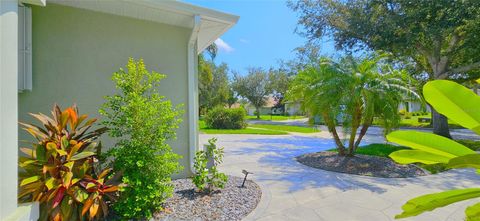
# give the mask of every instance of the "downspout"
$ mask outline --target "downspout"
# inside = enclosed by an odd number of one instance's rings
[[[190,169],[192,173],[195,173],[194,164],[194,160],[195,154],[198,149],[199,142],[198,141],[198,82],[197,84],[198,77],[196,71],[196,59],[197,53],[196,49],[197,45],[197,41],[201,23],[201,18],[198,14],[193,17],[193,27],[188,44],[188,97],[189,101],[188,106],[188,111],[189,115],[188,119],[189,127],[189,159]]]

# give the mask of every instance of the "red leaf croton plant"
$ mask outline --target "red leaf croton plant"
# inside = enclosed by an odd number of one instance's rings
[[[96,220],[103,219],[108,213],[108,204],[114,200],[121,186],[118,182],[120,173],[112,174],[109,168],[101,170],[98,161],[101,146],[94,142],[103,133],[108,129],[102,128],[89,131],[97,119],[88,119],[87,115],[79,115],[75,105],[62,111],[58,105],[54,105],[51,117],[41,114],[29,114],[41,122],[42,126],[20,123],[25,131],[31,134],[37,141],[32,143],[32,148],[19,148],[26,155],[19,158],[21,170],[19,175],[20,183],[19,200],[25,202],[38,201],[40,205],[40,220],[53,220],[58,221],[75,220]]]

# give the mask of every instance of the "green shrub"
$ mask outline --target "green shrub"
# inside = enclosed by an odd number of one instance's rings
[[[402,116],[406,114],[408,112],[404,109],[400,109],[402,110],[399,110],[399,115],[403,115]]]
[[[404,116],[405,119],[411,119],[412,115],[412,113],[406,112]]]
[[[176,138],[175,130],[180,122],[181,112],[178,107],[172,107],[171,102],[158,93],[159,83],[166,76],[158,73],[147,71],[142,60],[136,61],[130,58],[127,67],[128,71],[121,70],[113,74],[112,78],[116,85],[117,91],[115,95],[106,97],[106,102],[100,111],[105,118],[103,124],[109,128],[109,136],[116,138],[115,147],[108,152],[108,156],[113,158],[114,171],[123,171],[123,182],[128,185],[122,193],[118,202],[113,207],[119,216],[129,219],[139,219],[150,218],[155,211],[162,209],[162,205],[168,197],[172,196],[173,188],[171,181],[171,175],[181,169],[178,162],[179,156],[173,152],[167,141]]]
[[[480,150],[480,141],[476,140],[457,140],[455,141],[461,144],[462,144],[470,149],[475,151]]]
[[[217,138],[213,138],[208,140],[209,145],[205,145],[206,150],[196,151],[194,166],[196,173],[192,180],[195,185],[200,191],[210,193],[216,188],[224,188],[228,178],[225,174],[218,172],[217,166],[223,162],[223,148],[217,148],[216,144]],[[212,160],[212,165],[208,165],[210,160]],[[210,168],[207,167],[210,166]]]
[[[208,128],[215,129],[242,129],[246,127],[246,114],[244,108],[226,108],[219,106],[207,113],[205,117],[205,122]]]

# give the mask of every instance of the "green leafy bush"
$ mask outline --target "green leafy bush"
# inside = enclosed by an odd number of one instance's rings
[[[213,138],[208,141],[209,145],[205,145],[206,150],[201,150],[196,152],[194,166],[196,173],[192,180],[195,185],[200,191],[210,193],[216,188],[224,188],[228,178],[225,174],[218,172],[217,166],[223,162],[223,148],[217,148],[216,144],[217,138]],[[212,165],[209,165],[209,161],[211,161]]]
[[[120,185],[116,182],[117,178],[107,179],[112,169],[107,168],[102,170],[96,161],[101,147],[94,142],[107,128],[100,128],[92,131],[88,131],[93,125],[96,119],[87,120],[87,115],[78,116],[78,109],[74,106],[61,111],[56,104],[52,111],[52,118],[42,114],[30,114],[42,123],[42,127],[31,124],[20,123],[24,129],[37,139],[32,148],[19,148],[25,155],[20,158],[20,189],[18,195],[20,202],[38,201],[40,205],[40,220],[54,220],[58,221],[77,220],[85,220],[81,217],[87,217],[91,220],[105,218],[108,212],[107,202],[111,202],[119,190]]]
[[[406,112],[404,116],[404,119],[411,119],[412,117],[412,113],[408,112]]]
[[[226,108],[221,106],[217,106],[217,107],[208,112],[205,118],[205,122],[208,128],[215,129],[242,129],[246,127],[246,114],[244,108]]]
[[[391,153],[389,156],[396,161],[403,164],[414,163],[421,163],[429,165],[443,165],[447,168],[471,168],[480,169],[480,154],[465,146],[460,143],[438,135],[424,132],[410,131],[396,131],[387,135],[387,140],[412,148],[412,150],[402,150]],[[423,92],[425,99],[435,110],[464,127],[469,129],[480,135],[480,113],[478,110],[480,103],[480,97],[471,90],[455,82],[444,80],[435,80],[424,85]],[[438,193],[424,195],[412,199],[402,206],[403,212],[394,218],[404,218],[418,215],[424,212],[429,211],[461,201],[480,197],[480,188],[469,188],[463,189],[450,190]],[[467,221],[480,220],[480,202],[466,208],[465,212]]]
[[[476,151],[480,150],[480,141],[476,140],[457,140],[455,141],[471,149],[472,150]]]
[[[114,204],[114,208],[118,215],[128,218],[150,218],[154,212],[162,208],[162,203],[172,195],[173,187],[171,183],[171,175],[181,169],[178,162],[179,156],[173,152],[167,141],[176,138],[175,130],[180,122],[181,112],[178,107],[173,107],[170,101],[158,93],[157,89],[165,75],[154,72],[150,72],[146,70],[143,60],[137,61],[129,59],[126,72],[122,69],[114,74],[112,78],[116,85],[117,91],[115,95],[105,97],[106,101],[100,112],[105,118],[103,124],[109,128],[109,134],[116,139],[115,147],[108,152],[108,156],[113,158],[113,164],[115,171],[123,171],[123,181],[128,185],[122,193],[118,202]]]

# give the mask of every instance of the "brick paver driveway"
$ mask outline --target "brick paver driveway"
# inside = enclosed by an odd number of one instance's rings
[[[474,187],[478,185],[479,180],[473,170],[458,170],[417,178],[399,178],[391,179],[367,177],[330,172],[307,167],[295,161],[293,157],[309,152],[325,150],[333,147],[332,141],[328,138],[328,134],[318,133],[314,135],[283,135],[277,136],[255,135],[200,135],[201,142],[205,143],[211,137],[217,137],[219,145],[225,147],[225,154],[224,163],[220,169],[231,175],[242,176],[241,170],[245,169],[254,173],[251,178],[261,185],[263,195],[257,209],[248,216],[246,220],[311,220],[346,221],[360,220],[371,221],[393,220],[394,215],[401,211],[401,206],[406,200],[419,195],[453,188]],[[423,214],[417,217],[403,220],[411,220],[434,221],[447,220],[458,221],[463,220],[465,207],[473,202],[466,201]],[[382,138],[375,136],[366,137],[366,142],[382,142]]]

